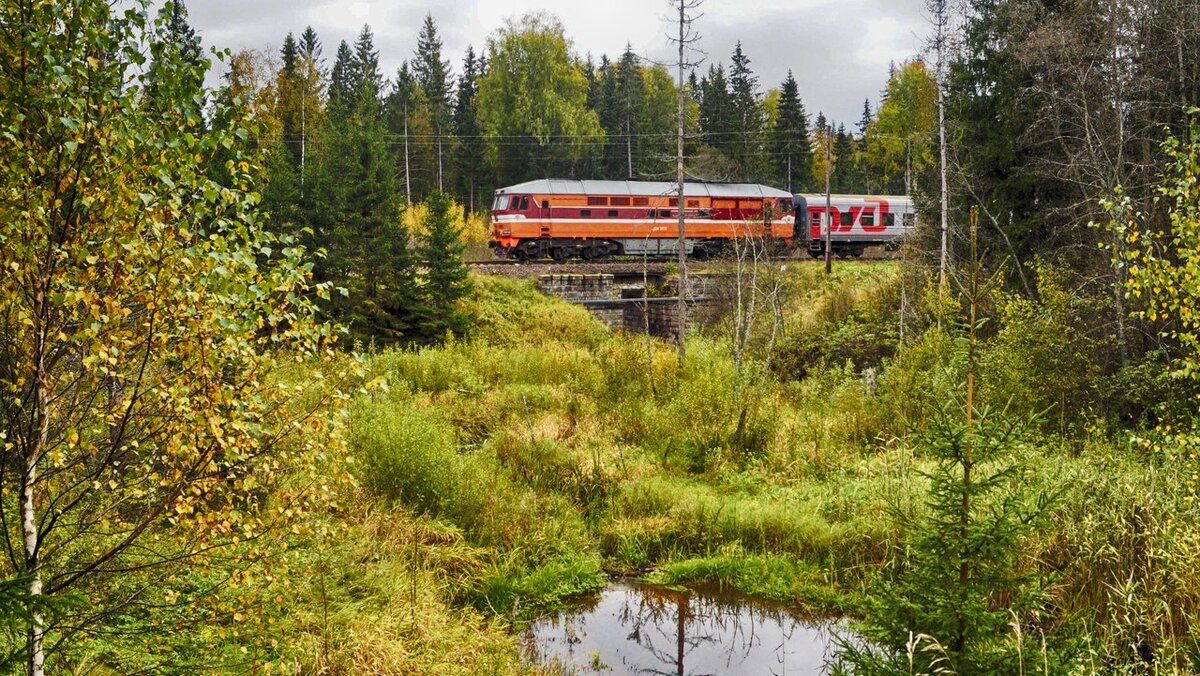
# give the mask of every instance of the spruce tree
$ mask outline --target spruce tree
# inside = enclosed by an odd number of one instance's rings
[[[313,182],[321,208],[316,224],[317,243],[326,250],[326,258],[319,267],[327,280],[346,290],[346,295],[334,294],[328,308],[332,317],[348,324],[354,336],[361,339],[375,338],[386,345],[412,338],[418,331],[417,314],[420,306],[415,264],[410,249],[409,235],[401,224],[400,192],[396,189],[394,167],[385,128],[377,117],[354,113],[348,120],[336,121],[322,145],[320,179]]]
[[[756,182],[761,180],[764,156],[763,151],[764,114],[758,95],[758,80],[750,68],[750,59],[744,54],[739,40],[732,55],[729,73],[730,101],[733,117],[734,140],[729,147],[731,156],[738,166],[739,175],[742,180]]]
[[[867,170],[867,161],[868,143],[867,132],[871,125],[873,117],[869,99],[865,99],[863,113],[857,126],[857,131],[855,159],[856,174],[859,179],[863,192],[867,194],[873,194],[877,192],[872,177]]]
[[[291,152],[298,163],[300,154],[299,121],[292,113],[300,85],[298,70],[299,64],[299,50],[293,35],[290,31],[286,37],[280,51],[282,67],[278,74],[276,85],[277,103],[276,113],[280,123],[280,131],[284,144]]]
[[[623,119],[616,67],[606,55],[602,55],[597,72],[598,87],[595,109],[601,126],[604,131],[604,149],[600,163],[600,177],[606,179],[625,178],[623,132]]]
[[[706,144],[728,156],[733,143],[733,110],[727,83],[722,65],[711,66],[700,86],[701,94],[700,112],[701,130]]]
[[[425,232],[419,248],[420,263],[425,270],[423,292],[425,307],[422,332],[427,339],[436,340],[448,333],[462,334],[467,326],[467,319],[456,306],[458,300],[465,296],[471,289],[467,268],[462,259],[462,254],[465,248],[461,241],[461,234],[452,211],[454,203],[447,194],[434,190],[425,203],[426,210],[423,224]]]
[[[263,206],[272,216],[272,223],[282,230],[293,233],[312,247],[311,236],[304,231],[311,218],[313,193],[306,189],[314,150],[325,120],[324,81],[319,62],[320,44],[310,26],[304,32],[298,42],[289,34],[280,51],[284,66],[276,75],[274,113],[280,124],[281,142],[278,149],[268,144],[265,148],[270,179],[263,191]]]
[[[422,88],[428,107],[435,138],[433,140],[436,166],[429,168],[436,178],[434,182],[442,191],[444,183],[446,153],[451,146],[447,136],[452,127],[449,62],[441,59],[442,42],[437,32],[436,24],[431,14],[427,14],[418,38],[417,50],[411,66],[416,83]]]
[[[172,45],[176,46],[181,62],[188,66],[199,68],[202,63],[202,53],[201,40],[187,20],[188,13],[183,0],[172,0],[166,28],[165,42]]]
[[[615,69],[616,91],[616,104],[619,120],[617,130],[620,141],[618,149],[619,153],[623,151],[625,162],[620,164],[621,170],[618,176],[632,178],[637,176],[641,165],[640,145],[638,141],[641,135],[646,92],[643,76],[631,47],[628,43],[625,50]]]
[[[299,49],[292,32],[288,32],[286,36],[282,47],[280,53],[282,64],[282,73],[288,77],[295,76],[299,54]]]
[[[307,57],[317,61],[319,60],[321,54],[322,48],[320,41],[315,31],[311,26],[307,26],[304,32],[301,34],[300,45],[301,52]]]
[[[354,46],[354,60],[355,66],[353,84],[355,92],[354,105],[370,113],[377,112],[381,97],[383,82],[383,78],[379,63],[379,54],[375,47],[373,33],[368,25],[364,24]]]
[[[874,589],[859,633],[867,640],[841,644],[841,660],[857,674],[957,673],[964,676],[1023,672],[1020,639],[1009,627],[1026,623],[1042,600],[1036,578],[1020,569],[1021,541],[1048,512],[1055,496],[1033,495],[1023,489],[1022,466],[1014,459],[1026,439],[1019,424],[978,404],[980,310],[988,301],[1000,278],[984,279],[974,225],[971,234],[971,262],[961,297],[968,311],[955,339],[955,364],[950,375],[966,385],[960,399],[939,404],[929,428],[914,434],[916,442],[933,463],[932,469],[922,473],[929,482],[924,511],[902,516],[904,539],[896,560]],[[1043,665],[1048,674],[1068,672],[1043,642]]]
[[[346,290],[345,295],[335,294],[327,305],[328,314],[348,324],[355,338],[373,338],[385,344],[407,341],[419,333],[419,289],[409,235],[401,224],[401,193],[396,183],[396,164],[380,103],[381,74],[370,26],[364,26],[353,47],[342,41],[331,75],[328,132],[324,135],[311,184],[313,203],[310,215],[314,244],[326,250],[326,257],[315,267],[323,278]]]
[[[597,106],[597,102],[599,82],[597,70],[591,53],[589,51],[582,66],[584,75],[588,85],[587,102],[587,106],[598,113]]]
[[[356,77],[357,65],[352,52],[348,43],[343,40],[339,45],[330,75],[330,82],[328,96],[328,107],[332,118],[341,118],[351,109]]]
[[[486,146],[479,127],[475,99],[477,91],[480,63],[476,58],[472,47],[468,46],[457,88],[453,119],[456,140],[453,157],[454,197],[470,211],[486,207],[488,191],[487,178]]]
[[[769,136],[769,148],[774,170],[773,177],[777,185],[791,192],[811,190],[811,152],[808,116],[799,97],[797,83],[789,69],[788,75],[781,85],[778,114],[775,125]]]
[[[853,138],[846,130],[844,125],[840,123],[833,134],[833,143],[834,167],[832,177],[832,189],[833,193],[856,194],[864,192],[857,170],[856,155],[856,146]]]
[[[399,178],[398,188],[402,190],[410,204],[419,201],[437,187],[437,166],[436,145],[432,142],[435,134],[430,106],[407,60],[398,70],[389,94],[384,103],[384,115],[389,133],[395,141],[395,150],[396,174]]]

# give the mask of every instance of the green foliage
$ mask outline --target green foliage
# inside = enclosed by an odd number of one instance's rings
[[[462,334],[467,328],[466,317],[455,304],[471,290],[467,269],[461,258],[465,247],[451,211],[453,203],[447,194],[435,191],[427,201],[423,226],[424,234],[418,252],[424,271],[423,299],[426,316],[423,329],[427,336],[436,337],[449,333]]]
[[[1056,428],[1064,434],[1091,409],[1096,410],[1100,403],[1096,385],[1100,382],[1101,369],[1095,355],[1116,350],[1111,337],[1091,337],[1086,330],[1085,316],[1089,309],[1084,298],[1072,293],[1068,287],[1066,271],[1047,264],[1036,266],[1038,299],[1034,301],[1019,294],[1003,294],[999,301],[997,331],[981,356],[982,399],[994,407],[1006,407],[1011,415],[1031,419],[1039,416],[1045,426]]]
[[[195,61],[162,35],[182,34],[166,15],[151,24],[141,3],[120,12],[104,1],[22,3],[19,23],[3,22],[0,58],[12,68],[0,81],[0,341],[0,467],[0,535],[9,554],[0,565],[0,587],[28,584],[28,594],[3,611],[26,619],[27,633],[2,635],[0,653],[26,652],[33,668],[45,639],[50,672],[65,671],[92,646],[102,645],[113,628],[145,629],[173,614],[183,625],[204,616],[208,590],[182,589],[165,610],[156,597],[172,575],[238,567],[237,542],[264,540],[255,560],[276,552],[280,531],[324,499],[286,484],[292,473],[310,471],[324,452],[341,450],[327,435],[336,422],[311,415],[333,393],[322,384],[334,330],[315,321],[310,295],[326,295],[328,287],[312,284],[304,250],[293,238],[268,231],[259,206],[257,157],[246,148],[251,132],[227,99],[201,88],[207,61]],[[309,380],[284,386],[272,380],[286,362],[309,360]],[[286,515],[272,499],[274,491],[293,500]],[[87,611],[55,612],[65,598]],[[212,100],[209,120],[200,116],[199,103]],[[105,662],[120,666],[123,655],[108,653]],[[288,406],[297,399],[314,405],[304,410]],[[210,159],[220,154],[227,161],[215,168]]]
[[[1164,148],[1170,162],[1164,173],[1159,199],[1166,203],[1169,225],[1165,233],[1158,234],[1144,222],[1145,216],[1133,211],[1130,199],[1117,191],[1118,202],[1105,202],[1105,207],[1114,216],[1110,227],[1117,241],[1112,248],[1113,267],[1128,270],[1125,285],[1128,296],[1144,304],[1134,313],[1140,318],[1157,324],[1159,333],[1178,343],[1180,351],[1172,360],[1173,375],[1189,383],[1200,381],[1200,288],[1197,284],[1196,270],[1200,260],[1200,190],[1197,186],[1197,176],[1200,172],[1200,121],[1191,119],[1187,137],[1165,141]],[[1196,467],[1200,457],[1200,433],[1194,420],[1182,421],[1182,429],[1172,429],[1169,421],[1159,428],[1157,438],[1143,441],[1145,448],[1172,455],[1189,463],[1185,482],[1193,492],[1200,492],[1200,471]],[[1191,108],[1193,118],[1200,111]]]
[[[1020,443],[1016,426],[980,410],[972,428],[964,425],[959,411],[943,409],[917,443],[934,459],[926,508],[906,523],[905,545],[892,571],[874,591],[861,630],[867,645],[846,645],[842,658],[856,669],[874,673],[930,673],[942,667],[960,674],[992,673],[1012,669],[1017,649],[1007,632],[1009,623],[1026,624],[1039,601],[1036,588],[1018,566],[1021,540],[1046,508],[1042,498],[1033,503],[1019,490],[1020,468],[1010,460],[1015,445]],[[910,653],[913,636],[923,637],[941,647],[934,651]]]
[[[458,201],[466,206],[470,212],[488,207],[489,202],[491,177],[486,159],[486,143],[482,137],[478,117],[477,91],[483,68],[482,60],[477,58],[472,47],[468,45],[457,87],[453,116],[454,131],[457,137],[453,151],[452,191]]]
[[[441,59],[442,41],[438,34],[436,23],[431,14],[427,14],[418,37],[416,56],[412,67],[415,81],[421,88],[429,105],[435,133],[440,136],[450,131],[451,113],[449,63]],[[447,143],[446,151],[450,150]]]
[[[885,194],[907,194],[906,174],[910,169],[914,179],[936,165],[937,145],[937,84],[922,60],[912,60],[894,71],[888,82],[883,101],[875,117],[866,128],[863,141],[863,158],[864,168],[877,192]]]
[[[726,547],[716,556],[690,559],[666,564],[649,577],[652,581],[664,584],[713,584],[736,589],[758,598],[784,602],[799,602],[803,610],[819,612],[838,610],[847,606],[847,599],[829,586],[822,570],[804,561],[777,554],[748,554],[735,545]]]
[[[744,53],[739,40],[732,55],[729,72],[730,104],[733,137],[728,141],[729,154],[736,166],[738,180],[757,183],[765,172],[764,141],[764,115],[759,99],[757,78],[750,69],[750,59]]]
[[[837,194],[861,194],[866,192],[866,187],[860,166],[860,160],[854,140],[849,132],[847,132],[844,125],[839,124],[834,134],[833,147],[833,154],[835,163],[831,178],[831,191]]]
[[[488,40],[488,70],[479,83],[478,98],[479,119],[501,184],[509,184],[537,177],[571,175],[571,167],[588,153],[603,133],[595,112],[587,108],[587,81],[578,62],[571,52],[564,28],[558,20],[547,14],[527,14],[518,21],[511,21]]]
[[[772,177],[775,185],[792,192],[801,192],[812,188],[810,172],[812,150],[810,145],[808,116],[799,96],[797,83],[790,70],[780,89],[780,96],[776,114],[769,132],[768,145],[773,171]]]
[[[522,664],[517,638],[503,619],[451,602],[445,593],[479,571],[486,553],[467,543],[459,529],[403,511],[377,508],[371,496],[347,491],[341,511],[314,524],[314,530],[291,538],[296,560],[284,586],[276,590],[286,602],[287,614],[272,624],[265,643],[278,646],[272,671],[312,673],[415,674],[448,674],[466,676],[481,674],[527,674],[533,672]]]
[[[347,323],[356,335],[365,340],[373,337],[385,344],[398,342],[417,334],[419,302],[416,263],[411,251],[409,233],[403,227],[395,188],[392,160],[384,128],[372,112],[355,113],[324,139],[310,185],[316,196],[313,215],[313,243],[327,252],[314,271],[318,279],[339,288],[326,305],[330,316]]]

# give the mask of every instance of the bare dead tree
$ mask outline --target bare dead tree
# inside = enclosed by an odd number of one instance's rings
[[[951,11],[948,0],[926,0],[925,8],[928,13],[933,29],[929,45],[935,56],[935,75],[938,91],[938,98],[940,173],[941,198],[940,203],[940,220],[941,234],[939,273],[939,287],[944,290],[947,283],[949,220],[949,200],[945,108],[945,68],[949,42]]]
[[[679,283],[677,313],[678,326],[677,341],[679,363],[681,367],[686,359],[685,337],[687,317],[687,292],[688,286],[686,252],[685,213],[686,202],[685,195],[684,148],[685,126],[685,68],[693,68],[699,65],[700,61],[690,62],[685,58],[687,52],[701,38],[692,25],[701,16],[695,12],[702,4],[704,0],[669,0],[670,6],[678,13],[678,37],[671,36],[667,38],[678,46],[677,73],[677,141],[676,164],[678,234],[677,243],[677,259],[679,271]]]
[[[738,412],[734,438],[734,447],[740,447],[747,418],[758,398],[760,387],[769,376],[776,344],[784,327],[785,277],[786,267],[777,265],[770,257],[771,243],[767,235],[773,216],[768,208],[764,213],[760,231],[750,228],[731,239],[733,271],[731,334],[734,363],[733,400]],[[764,331],[762,321],[764,312],[769,312],[769,328]],[[758,365],[753,369],[747,374],[747,365]]]
[[[1200,15],[1193,0],[1092,0],[1055,12],[1034,13],[1013,8],[1013,20],[1030,27],[1026,38],[1013,47],[1029,77],[1025,100],[1036,102],[1033,120],[1019,142],[1034,152],[1036,173],[1062,186],[1063,198],[1051,207],[1053,216],[1048,245],[1085,263],[1095,259],[1097,231],[1087,227],[1106,218],[1100,203],[1119,188],[1151,221],[1162,215],[1154,199],[1163,139],[1186,119],[1186,104],[1200,101],[1200,70],[1194,62],[1178,56],[1200,51]],[[1129,334],[1123,290],[1127,267],[1124,263],[1124,242],[1117,237],[1105,243],[1114,255],[1104,258],[1113,306],[1112,321],[1121,363],[1127,362]]]
[[[648,260],[649,242],[652,232],[648,232],[644,240],[642,261],[643,295],[641,306],[643,323],[643,329],[647,358],[647,374],[652,394],[657,398],[657,390],[654,375],[653,346],[650,328],[650,293],[650,288],[648,278]]]

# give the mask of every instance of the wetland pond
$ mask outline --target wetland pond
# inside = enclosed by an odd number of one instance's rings
[[[594,597],[533,623],[525,634],[526,651],[532,661],[571,674],[616,674],[696,676],[824,674],[826,660],[834,654],[832,630],[847,631],[837,620],[806,619],[795,614],[786,607],[716,590],[684,590],[620,580]]]

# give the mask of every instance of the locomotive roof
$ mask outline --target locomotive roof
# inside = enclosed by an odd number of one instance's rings
[[[592,195],[669,196],[676,194],[677,184],[672,182],[586,180],[561,179],[540,179],[502,188],[496,191],[497,194],[524,193],[547,194]],[[792,193],[757,184],[731,183],[684,182],[684,196],[775,198],[792,199]]]
[[[843,194],[835,193],[831,195],[832,199],[853,200],[883,199],[894,201],[912,199],[907,195],[856,194]],[[826,196],[825,193],[797,193],[796,197],[802,197],[809,201],[813,201],[814,198],[824,200]]]

